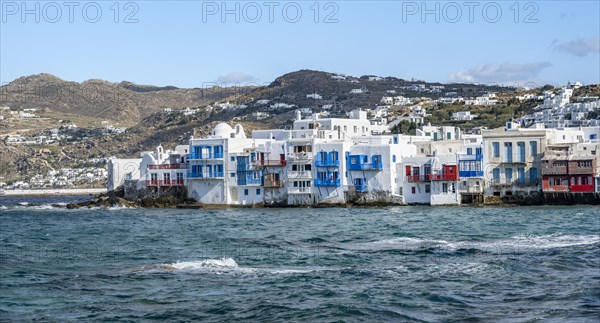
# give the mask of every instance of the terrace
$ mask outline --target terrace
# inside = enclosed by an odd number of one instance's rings
[[[375,155],[371,156],[371,160],[369,163],[369,159],[367,155],[362,154],[360,155],[347,155],[347,169],[351,171],[357,171],[370,170],[379,171],[383,170],[383,165],[381,155]]]

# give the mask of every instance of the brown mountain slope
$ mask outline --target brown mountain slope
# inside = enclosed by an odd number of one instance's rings
[[[211,102],[225,98],[239,92],[241,88],[226,88],[214,87],[208,88],[180,89],[172,86],[162,87],[139,85],[129,82],[114,83],[101,80],[89,80],[81,83],[66,81],[49,74],[39,74],[31,76],[22,77],[0,87],[0,106],[9,106],[16,109],[32,108],[45,109],[54,112],[76,114],[91,117],[127,121],[134,123],[165,108],[179,109],[187,107],[194,107],[207,105]]]

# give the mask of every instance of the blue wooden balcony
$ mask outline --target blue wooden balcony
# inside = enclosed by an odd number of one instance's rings
[[[373,170],[378,171],[383,170],[383,164],[381,160],[381,155],[375,155],[371,156],[370,162],[368,156],[363,154],[364,155],[347,155],[347,170],[354,171]]]
[[[237,185],[243,186],[246,185],[261,185],[262,183],[263,172],[258,170],[248,170],[244,171],[238,171],[237,174]]]
[[[316,160],[315,162],[315,166],[318,167],[339,167],[340,163],[339,160]]]
[[[191,153],[186,155],[187,160],[193,160],[212,159],[221,159],[223,158],[223,154],[222,152],[210,153],[204,153],[204,154],[196,152],[197,153]]]
[[[340,179],[338,178],[336,179],[315,179],[315,184],[313,184],[317,187],[336,187],[340,186]]]
[[[347,169],[352,171],[352,170],[356,171],[369,170],[375,170],[380,171],[378,170],[383,170],[383,164],[381,163],[358,163],[356,164],[348,164]]]
[[[464,177],[483,177],[483,171],[471,170],[467,170],[469,171],[459,171],[459,177],[463,178]]]
[[[186,157],[189,160],[216,159],[223,159],[223,147],[219,145],[213,146],[201,145],[203,146],[194,146],[190,147],[191,153],[187,154]]]
[[[322,151],[317,153],[315,162],[315,166],[318,167],[339,167],[339,164],[340,165],[338,152],[335,151],[327,152]]]

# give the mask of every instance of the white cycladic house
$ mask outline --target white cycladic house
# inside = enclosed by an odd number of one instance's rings
[[[169,150],[165,151],[160,144],[155,151],[142,153],[142,159],[140,169],[141,173],[139,178],[144,182],[140,182],[139,187],[156,188],[183,187],[185,183],[187,172],[186,156],[189,152],[189,145],[179,145],[173,151]]]
[[[458,205],[462,202],[459,187],[458,160],[456,154],[451,155],[423,156],[408,157],[404,158],[402,165],[398,171],[398,181],[403,184],[402,194],[406,203],[411,204],[452,205]]]
[[[139,180],[141,172],[140,171],[141,167],[140,166],[142,160],[141,158],[135,159],[120,159],[113,157],[108,160],[107,189],[109,191],[113,191],[125,183],[126,180]]]
[[[473,115],[469,112],[471,111],[461,111],[459,112],[453,113],[453,115],[452,117],[454,121],[468,121],[473,120],[474,117],[476,117],[476,115]]]

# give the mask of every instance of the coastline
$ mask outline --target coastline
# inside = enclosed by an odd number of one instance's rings
[[[93,196],[107,192],[107,188],[101,188],[97,189],[60,189],[22,190],[5,190],[4,194],[0,195],[0,198],[4,197],[27,196],[69,196],[88,195]]]
[[[438,206],[450,206],[448,205],[437,205],[406,203],[392,203],[388,201],[358,201],[343,203],[318,203],[306,205],[289,205],[280,203],[270,204],[249,204],[245,205],[227,204],[202,204],[192,199],[186,198],[184,192],[173,191],[163,195],[145,194],[138,192],[132,196],[125,196],[124,191],[120,190],[109,192],[105,189],[62,189],[60,190],[14,190],[8,191],[0,197],[24,197],[29,196],[33,197],[90,196],[89,200],[61,205],[60,206],[68,209],[102,207],[120,207],[146,209],[231,209],[258,208],[372,208],[392,206],[409,206],[420,205],[433,207]],[[478,203],[463,203],[459,205],[450,205],[457,207],[475,207],[498,206],[514,207],[525,206],[549,206],[572,205],[600,205],[600,194],[595,194],[579,194],[575,195],[555,194],[540,194],[524,196],[489,197]]]
[[[342,203],[320,203],[305,205],[267,204],[250,204],[246,205],[226,204],[203,204],[191,199],[171,195],[161,196],[149,196],[133,199],[128,199],[116,194],[107,193],[98,195],[86,202],[67,205],[67,208],[98,207],[113,207],[118,206],[132,208],[149,209],[153,209],[157,208],[162,209],[174,208],[181,209],[228,209],[279,208],[283,209],[288,208],[371,208],[395,206],[428,206],[433,208],[445,206],[462,207],[471,207],[502,206],[509,207],[532,206],[561,206],[584,205],[596,205],[600,204],[600,195],[595,194],[587,197],[580,195],[575,198],[568,198],[555,196],[549,197],[544,195],[512,197],[494,198],[489,199],[482,203],[466,203],[458,205],[401,204],[380,202],[358,203],[354,202]]]

